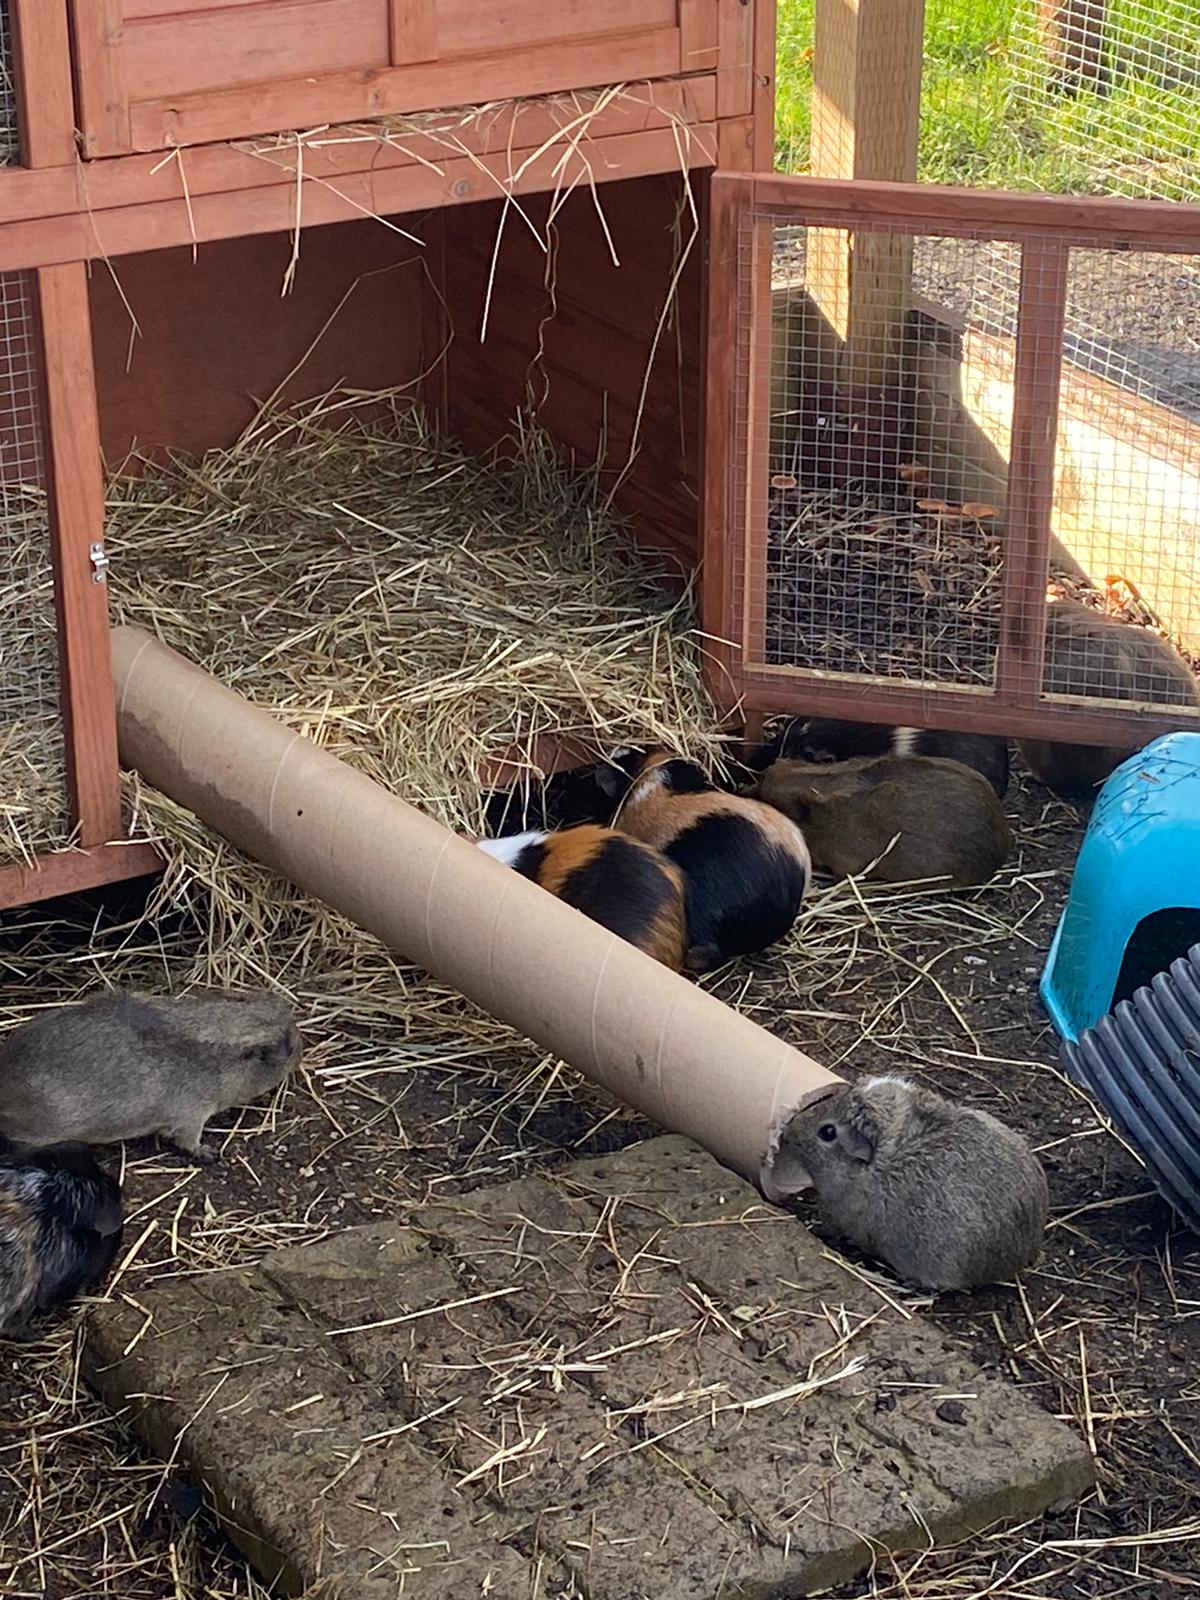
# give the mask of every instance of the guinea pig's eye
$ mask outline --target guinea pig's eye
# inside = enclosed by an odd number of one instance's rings
[[[818,1137],[822,1142],[829,1143],[835,1142],[837,1138],[837,1129],[835,1125],[831,1123],[824,1123],[817,1129]]]

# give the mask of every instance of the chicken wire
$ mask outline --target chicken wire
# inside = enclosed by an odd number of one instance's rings
[[[1050,190],[1200,203],[1200,0],[926,0],[917,177],[924,182]],[[1066,322],[1070,358],[1108,382],[1194,418],[1200,394],[1200,274],[1193,259],[1166,261],[1140,254],[1119,267],[1114,260],[1073,261]],[[834,9],[814,0],[780,0],[780,161],[789,170],[867,179],[901,177],[893,139],[867,145],[852,163],[841,148],[853,135],[853,120],[812,104],[813,82],[827,74],[818,62],[823,50],[839,51]],[[1018,256],[983,244],[969,271],[973,302],[1001,319],[1016,295]],[[865,72],[877,70],[885,36],[867,31],[861,46]],[[908,0],[862,0],[880,18],[909,10]],[[809,143],[809,111],[820,129],[815,163]],[[822,17],[835,35],[822,35]]]
[[[10,0],[0,0],[0,167],[19,162],[18,110],[10,18]]]
[[[793,678],[799,706],[807,684],[840,680],[907,690],[981,696],[1012,689],[1020,664],[998,650],[1004,628],[1027,638],[1044,630],[1047,599],[1074,601],[1102,627],[1106,620],[1154,633],[1193,662],[1200,645],[1200,439],[1193,334],[1186,318],[1153,322],[1140,286],[1195,284],[1195,259],[1031,236],[1001,241],[974,234],[929,236],[879,224],[845,233],[746,211],[739,230],[739,341],[733,449],[735,502],[745,509],[732,571],[732,619],[748,670]],[[1197,715],[1142,650],[1119,673],[1095,671],[1061,631],[1068,608],[1058,607],[1045,649],[1043,691],[1124,718],[1151,709],[1184,726]],[[1027,495],[1034,467],[1025,444],[1014,454],[1014,403],[1020,385],[1026,415],[1058,414],[1050,549],[1035,553]],[[1072,304],[1099,284],[1110,303],[1128,310],[1107,337],[1081,338],[1069,319]],[[1019,307],[1024,320],[1024,368],[1018,372]],[[1120,329],[1138,323],[1142,337],[1126,341]],[[769,279],[770,315],[760,310]]]
[[[47,503],[43,405],[40,387],[36,306],[29,273],[0,274],[0,862],[32,862],[38,852],[65,842],[69,833],[60,706],[54,582]]]
[[[1200,194],[1200,0],[989,0],[1004,31],[1006,62],[1003,95],[1004,132],[1011,147],[1012,186],[1026,186],[1029,173],[1051,170],[1059,189],[1198,202]]]

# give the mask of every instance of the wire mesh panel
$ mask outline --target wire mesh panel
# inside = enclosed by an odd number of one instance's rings
[[[20,158],[15,68],[10,15],[12,0],[0,0],[0,166],[17,163]]]
[[[915,177],[928,183],[1200,201],[1200,0],[923,0],[862,0],[852,9],[839,0],[779,0],[777,42],[777,155],[784,171],[868,178]],[[901,105],[906,39],[915,32],[920,49],[919,98],[910,121]],[[917,147],[912,173],[883,170],[910,132]],[[873,117],[889,123],[896,138],[853,151]]]
[[[844,226],[826,189],[823,220],[796,221],[804,206],[741,204],[736,221],[736,343],[726,567],[729,603],[722,636],[732,637],[737,684],[760,709],[841,710],[897,721],[945,720],[952,725],[1069,735],[1068,720],[1088,715],[1087,739],[1156,731],[1200,720],[1200,431],[1197,257],[1124,241],[1110,246],[1034,221],[1003,229],[941,221],[923,226],[868,214]],[[1085,303],[1115,331],[1108,340],[1076,333],[1071,312]],[[789,181],[720,179],[737,193],[793,191]],[[996,202],[974,196],[975,218]]]
[[[47,504],[43,409],[40,388],[35,297],[30,274],[0,274],[0,863],[32,862],[37,852],[65,842],[69,832],[60,705],[54,583]]]

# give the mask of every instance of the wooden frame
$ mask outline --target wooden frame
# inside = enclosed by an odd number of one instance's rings
[[[1068,249],[1072,243],[1200,254],[1200,207],[937,189],[905,184],[866,184],[717,172],[712,181],[713,246],[709,261],[709,371],[704,544],[706,585],[705,632],[719,642],[709,670],[709,687],[723,706],[739,701],[751,713],[791,711],[1120,746],[1135,722],[1139,741],[1195,720],[1107,703],[1042,696],[1046,578],[1054,497],[1056,419],[1063,353]],[[767,663],[764,628],[755,619],[755,601],[765,602],[765,519],[752,516],[753,480],[739,491],[731,463],[744,450],[751,481],[757,464],[762,499],[770,426],[770,376],[754,349],[770,332],[772,291],[753,266],[760,236],[777,222],[1015,240],[1022,248],[1022,273],[1018,312],[1007,538],[995,686],[990,690],[815,672]]]
[[[82,262],[38,269],[37,288],[42,340],[51,543],[54,563],[62,711],[71,820],[85,848],[118,840],[121,830],[121,801],[106,582],[103,567],[92,558],[95,547],[104,548],[104,492],[86,271]]]
[[[22,163],[28,168],[54,167],[73,162],[76,154],[74,130],[75,120],[66,0],[29,0],[10,8]]]

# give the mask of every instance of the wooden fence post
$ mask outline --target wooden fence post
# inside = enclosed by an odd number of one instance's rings
[[[1096,91],[1106,90],[1110,83],[1105,51],[1107,15],[1107,0],[1039,0],[1039,20],[1042,48],[1047,62],[1048,78],[1051,87],[1073,94],[1085,86]]]
[[[813,65],[811,172],[816,177],[912,182],[916,180],[925,5],[923,0],[816,0]],[[903,234],[883,231],[856,234],[843,230],[822,230],[809,236],[806,275],[808,289],[842,346],[840,381],[849,388],[887,386],[896,382],[911,273],[911,240]]]

